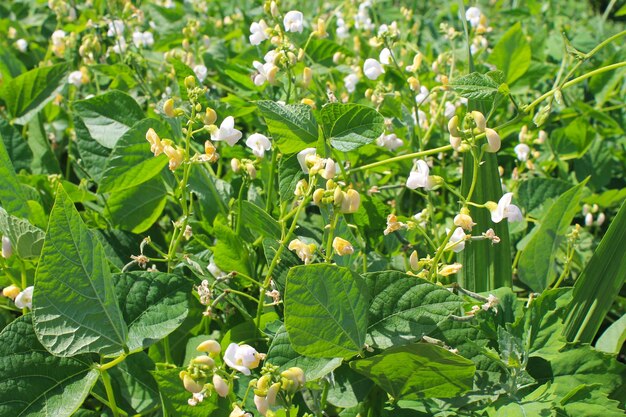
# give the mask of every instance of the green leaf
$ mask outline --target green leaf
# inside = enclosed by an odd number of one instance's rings
[[[355,104],[330,103],[324,106],[321,111],[322,127],[327,138],[335,149],[346,152],[356,149],[362,146],[374,142],[384,131],[384,117],[374,109],[363,105]]]
[[[542,220],[538,230],[523,250],[519,260],[518,269],[519,279],[536,292],[540,292],[549,287],[556,277],[556,253],[566,231],[578,209],[578,204],[586,181],[583,181],[560,196],[550,208]]]
[[[277,221],[261,208],[249,201],[242,201],[242,219],[243,225],[250,229],[255,230],[263,236],[278,239],[281,237],[281,228]]]
[[[517,417],[540,416],[552,416],[552,410],[556,403],[557,397],[550,385],[542,385],[527,395],[520,399],[512,396],[502,396],[487,409],[490,416],[497,417]]]
[[[344,408],[355,407],[366,400],[368,394],[374,385],[370,379],[362,375],[357,373],[346,364],[333,372],[333,381],[329,388],[327,398],[328,402],[338,407]]]
[[[459,309],[463,303],[462,299],[445,288],[434,284],[428,281],[396,271],[386,271],[367,274],[364,277],[368,286],[372,299],[369,310],[368,344],[381,348],[385,348],[418,340],[423,336],[431,333],[437,325]]]
[[[33,154],[29,147],[27,142],[16,128],[3,118],[0,118],[0,136],[2,140],[9,158],[12,163],[15,170],[18,174],[21,170],[29,170],[33,159]]]
[[[0,333],[0,374],[3,378],[0,382],[0,415],[16,417],[70,417],[84,401],[99,375],[89,356],[84,355],[68,358],[52,356],[39,342],[32,325],[31,314],[16,319]]]
[[[76,148],[78,152],[76,164],[83,170],[97,183],[100,181],[108,158],[112,149],[103,146],[91,137],[89,131],[79,116],[74,114],[72,118],[74,124],[76,135]]]
[[[7,108],[14,119],[13,122],[20,125],[24,125],[40,110],[50,101],[54,98],[57,92],[64,86],[68,69],[68,65],[64,63],[51,66],[35,68],[7,82],[0,92],[0,96],[5,100]]]
[[[115,226],[134,233],[141,233],[147,230],[159,219],[167,201],[167,191],[160,177],[154,177],[146,182],[134,187],[112,193],[108,200],[105,212],[110,218]]]
[[[395,399],[442,398],[451,398],[459,395],[471,389],[475,370],[475,366],[473,362],[436,345],[428,344],[414,344],[391,348],[378,355],[363,359],[350,362],[350,366],[355,370],[371,379]]]
[[[144,119],[136,124],[120,138],[108,159],[97,192],[102,193],[120,191],[140,185],[148,181],[160,173],[169,161],[163,153],[156,158],[150,150],[150,145],[146,139],[146,132],[152,127],[162,139],[168,135],[168,128],[156,119]]]
[[[560,402],[561,407],[559,407],[556,416],[559,417],[595,417],[599,416],[606,417],[624,417],[624,410],[620,409],[621,403],[613,399],[609,399],[606,394],[602,393],[598,388],[602,387],[598,384],[585,384],[577,387],[569,393]]]
[[[4,236],[8,237],[11,243],[14,253],[23,259],[36,258],[40,255],[44,241],[44,231],[32,225],[28,220],[19,218],[8,214],[4,209],[0,207],[0,230]]]
[[[291,345],[285,326],[283,324],[275,335],[267,352],[267,362],[279,367],[281,372],[291,367],[300,367],[304,371],[307,382],[319,379],[328,374],[340,366],[342,362],[342,358],[314,358],[301,355],[294,351]]]
[[[296,155],[292,155],[288,157],[284,157],[280,160],[278,173],[279,179],[279,194],[281,202],[290,201],[294,198],[294,192],[296,189],[297,184],[304,175]]]
[[[32,173],[39,174],[44,174],[48,175],[61,173],[59,163],[52,149],[50,141],[44,127],[44,118],[41,112],[37,116],[32,118],[27,124],[28,130],[28,144],[32,152],[33,156],[30,169]]]
[[[504,73],[506,82],[510,84],[525,74],[530,65],[531,59],[531,48],[529,43],[521,29],[521,25],[519,22],[514,25],[503,35],[495,46],[487,61],[495,66]]]
[[[595,346],[597,350],[607,353],[614,354],[618,354],[626,340],[626,314],[625,314],[609,326],[598,339]]]
[[[303,355],[313,357],[338,357],[349,358],[361,351],[365,342],[367,323],[367,312],[369,295],[363,279],[357,274],[348,269],[326,264],[296,266],[288,272],[285,299],[285,324],[293,349]]]
[[[130,351],[141,350],[158,341],[177,329],[187,317],[188,311],[188,295],[191,290],[191,283],[186,279],[177,275],[155,272],[139,271],[114,275],[115,287],[118,303],[121,307],[124,319],[128,326],[128,333],[127,344]]]
[[[615,298],[626,281],[626,234],[626,202],[624,202],[618,212],[584,270],[578,278],[574,286],[573,300],[568,309],[566,325],[564,333],[568,341],[580,341],[586,343],[592,342]]]
[[[190,406],[187,402],[191,397],[191,393],[185,390],[179,374],[184,368],[173,368],[175,369],[155,370],[153,374],[158,385],[163,403],[168,412],[168,416],[173,417],[225,417],[229,414],[230,405],[227,399],[223,399],[216,395],[212,395],[206,398],[195,406]]]
[[[329,39],[318,39],[312,38],[308,44],[307,51],[307,55],[316,63],[328,67],[335,67],[333,60],[334,55],[338,52],[342,53],[345,56],[353,56],[354,54],[351,50]]]
[[[318,130],[317,123],[310,107],[304,104],[286,105],[281,104],[271,101],[264,100],[256,102],[258,108],[266,123],[273,140],[282,153],[288,154],[298,152],[308,147],[314,147],[318,139]]]
[[[117,302],[109,268],[103,248],[85,225],[76,209],[61,186],[59,186],[55,203],[51,213],[41,257],[36,274],[33,301],[33,323],[39,339],[52,354],[65,357],[90,352],[106,355],[117,354],[122,351],[126,341],[127,329]]]
[[[517,194],[519,205],[524,208],[529,212],[541,206],[547,201],[558,197],[572,187],[572,184],[566,181],[553,178],[530,178],[520,183]]]
[[[0,176],[2,179],[2,187],[0,187],[0,202],[3,208],[9,213],[18,217],[29,218],[30,210],[27,202],[28,198],[16,174],[6,149],[3,141],[0,141]]]
[[[500,71],[492,71],[485,74],[474,72],[456,79],[450,83],[451,87],[461,96],[471,100],[494,100],[500,91],[500,89],[504,82],[504,74]]]
[[[110,149],[114,148],[118,140],[136,123],[145,117],[143,112],[134,99],[129,95],[120,91],[113,90],[100,95],[87,99],[74,102],[72,107],[77,116],[82,120],[90,136],[97,142],[104,147]]]
[[[213,250],[214,257],[214,261],[220,269],[227,273],[234,271],[238,271],[250,276],[251,274],[249,262],[249,254],[241,238],[237,236],[235,232],[223,224],[216,218],[213,225],[214,229],[214,233],[218,238],[217,243]]]

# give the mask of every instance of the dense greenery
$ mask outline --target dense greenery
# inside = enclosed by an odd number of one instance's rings
[[[0,231],[2,235],[0,318],[0,412],[2,416],[154,417],[257,416],[623,416],[626,409],[626,366],[622,363],[626,328],[626,134],[625,7],[612,0],[595,10],[584,1],[490,1],[237,1],[19,0],[0,3]]]

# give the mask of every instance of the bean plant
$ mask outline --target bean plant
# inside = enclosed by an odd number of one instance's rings
[[[626,368],[623,355],[626,336],[626,159],[625,6],[615,1],[455,1],[345,0],[297,2],[291,0],[241,1],[20,0],[0,3],[0,232],[2,236],[0,322],[0,416],[43,417],[223,417],[560,416],[623,416],[626,409]]]

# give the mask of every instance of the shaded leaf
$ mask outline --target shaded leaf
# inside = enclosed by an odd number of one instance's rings
[[[384,117],[374,109],[363,105],[355,104],[331,103],[324,106],[321,111],[321,124],[326,136],[330,141],[331,145],[338,150],[346,152],[353,150],[359,147],[374,142],[384,131]]]
[[[269,131],[273,139],[280,151],[287,154],[297,152],[308,147],[314,147],[318,138],[318,130],[317,123],[310,107],[304,104],[285,105],[270,101],[258,101],[256,104],[267,125]]]

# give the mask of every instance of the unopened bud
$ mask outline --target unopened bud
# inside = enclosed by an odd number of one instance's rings
[[[484,132],[486,128],[486,121],[485,117],[481,112],[477,111],[472,111],[471,114],[476,124],[477,128],[480,132]]]
[[[458,125],[459,119],[457,115],[454,115],[448,122],[448,129],[451,136],[460,137],[460,135],[458,129]]]
[[[223,398],[229,395],[230,388],[229,386],[223,378],[216,374],[214,374],[212,380],[213,385],[215,389],[219,396]]]
[[[11,285],[9,286],[4,288],[2,292],[2,295],[13,300],[18,296],[21,291],[20,288],[15,285]]]
[[[12,245],[10,240],[7,236],[3,236],[2,239],[2,246],[1,253],[3,258],[7,259],[11,257],[13,253]]]
[[[341,204],[341,213],[353,213],[357,211],[360,205],[360,196],[358,192],[353,189],[349,190],[343,194],[343,198]]]
[[[419,260],[418,253],[415,249],[411,254],[409,258],[409,263],[412,270],[417,271],[419,267]]]
[[[462,139],[459,137],[453,136],[452,133],[449,137],[450,144],[454,150],[459,151],[460,147],[462,143]]]
[[[270,5],[270,12],[272,16],[276,18],[277,17],[280,15],[280,11],[279,10],[276,2],[274,1],[272,1]]]
[[[217,115],[214,109],[208,107],[205,111],[205,114],[203,118],[203,123],[206,125],[210,125],[214,124],[217,119]]]
[[[312,71],[310,67],[305,67],[303,71],[303,84],[304,88],[308,88],[312,79]]]
[[[412,76],[407,79],[407,83],[408,83],[411,90],[414,91],[418,91],[420,88],[420,83],[418,79],[416,77]]]
[[[221,349],[220,345],[217,341],[213,340],[207,340],[203,342],[202,342],[197,346],[196,350],[201,352],[205,352],[211,354],[211,353],[216,354],[220,353]]]
[[[354,249],[350,242],[344,239],[339,237],[335,237],[332,242],[332,246],[336,254],[340,256],[349,255],[354,254]]]
[[[174,100],[171,98],[164,103],[163,108],[164,113],[169,117],[175,117],[174,104]]]
[[[198,393],[202,391],[203,387],[203,386],[197,383],[189,374],[185,373],[183,377],[183,385],[185,389],[189,392],[194,393]]]
[[[489,152],[494,153],[499,151],[501,146],[501,140],[498,134],[495,130],[488,128],[485,130],[485,134],[487,139],[488,144],[486,150]]]
[[[454,225],[463,228],[464,230],[471,231],[473,226],[476,225],[470,215],[465,213],[461,213],[454,217]]]
[[[320,201],[321,202],[323,197],[324,197],[325,190],[320,188],[319,188],[315,190],[312,197],[313,198],[313,202],[317,205],[320,205]]]
[[[306,98],[305,98],[301,100],[301,104],[303,104],[307,105],[313,109],[316,109],[317,107],[315,103],[312,99]]]
[[[241,167],[241,163],[237,158],[233,158],[230,162],[231,168],[233,172],[237,173],[240,171]]]
[[[212,368],[215,367],[215,362],[211,357],[204,355],[200,355],[202,356],[198,356],[191,361],[195,364],[197,364],[207,366]]]
[[[184,84],[187,89],[191,89],[195,88],[196,84],[196,81],[194,76],[190,75],[184,79]]]

